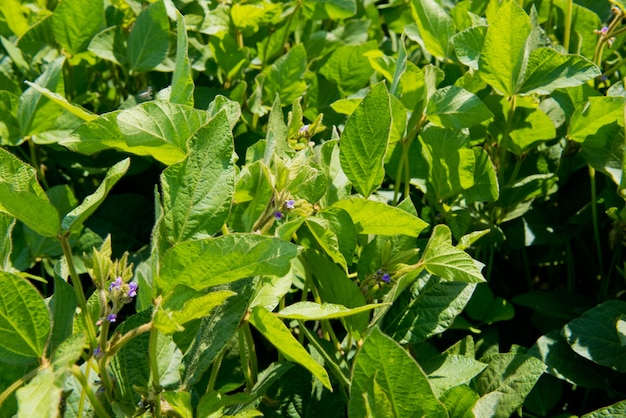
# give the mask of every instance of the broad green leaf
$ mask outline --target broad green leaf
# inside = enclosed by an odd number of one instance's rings
[[[381,305],[375,304],[370,304],[354,308],[348,308],[342,305],[329,303],[319,303],[304,301],[294,303],[279,311],[277,315],[282,318],[304,320],[312,320],[335,319],[344,317],[375,309]]]
[[[311,372],[325,387],[332,391],[332,387],[329,378],[328,374],[324,368],[316,362],[301,344],[294,337],[284,323],[273,314],[262,307],[258,306],[253,308],[250,314],[249,321],[262,335],[280,351],[285,358],[301,365]]]
[[[130,166],[130,159],[126,158],[113,166],[109,169],[105,177],[94,193],[86,197],[80,205],[75,208],[64,217],[61,225],[64,232],[69,232],[83,224],[88,217],[101,205],[108,194],[113,187],[124,175]]]
[[[50,418],[56,418],[58,415],[59,402],[62,394],[62,382],[57,377],[51,367],[38,372],[36,376],[25,386],[17,390],[16,394],[19,406],[17,418],[29,418],[33,417]]]
[[[535,50],[530,54],[523,82],[518,93],[525,94],[537,93],[540,94],[549,94],[557,88],[565,88],[579,85],[585,82],[601,75],[601,73],[597,66],[582,56],[578,55],[568,55],[562,54],[551,48],[540,48]]]
[[[304,15],[309,19],[314,20],[320,20],[331,19],[335,20],[348,18],[354,15],[357,10],[357,5],[356,0],[303,0],[301,3]]]
[[[358,353],[355,361],[350,389],[350,399],[348,407],[348,416],[352,418],[367,416],[366,411],[365,397],[374,381],[390,403],[392,416],[399,417],[419,416],[438,417],[447,417],[446,408],[436,399],[427,377],[415,360],[397,343],[385,335],[377,328],[373,328],[367,337]],[[370,409],[377,407],[370,404]]]
[[[321,169],[311,156],[307,156],[306,154],[301,152],[291,159],[287,161],[288,174],[287,183],[283,189],[287,191],[296,199],[303,199],[311,203],[315,203],[319,201],[326,192],[327,180]]]
[[[611,405],[594,411],[584,415],[580,418],[598,418],[621,417],[626,416],[626,399]]]
[[[52,316],[52,330],[49,345],[49,351],[53,351],[64,341],[73,334],[73,319],[76,312],[77,303],[76,294],[71,286],[64,280],[55,275],[54,280],[54,293],[50,300],[48,305]]]
[[[180,284],[185,285],[197,290],[202,290],[215,285],[227,283],[235,280],[258,275],[285,275],[291,266],[290,260],[298,254],[298,246],[275,238],[253,234],[230,234],[211,239],[188,241],[176,245],[166,252],[163,258],[161,268],[161,274],[157,279],[157,285],[162,289],[164,294],[169,290]]]
[[[240,50],[234,37],[227,33],[223,37],[215,36],[209,37],[209,45],[219,69],[224,72],[225,78],[228,80],[233,79],[247,62],[247,54],[245,50]]]
[[[58,233],[60,224],[58,211],[50,202],[37,180],[37,176],[34,168],[20,160],[4,149],[0,149],[0,210],[13,216],[41,235],[54,238]]]
[[[71,55],[75,55],[81,52],[86,51],[90,41],[104,26],[105,22],[104,0],[64,0],[57,5],[52,16],[52,30],[57,41],[66,52]]]
[[[119,65],[128,66],[128,59],[126,55],[127,43],[123,28],[120,26],[113,26],[103,30],[95,35],[92,39],[89,45],[88,50],[100,58],[110,61]]]
[[[236,231],[252,231],[255,226],[258,228],[257,222],[266,209],[272,198],[274,193],[272,182],[272,175],[268,167],[261,161],[257,161],[242,168],[236,183],[234,201],[236,204],[233,208],[233,213],[229,221],[229,226],[233,227]]]
[[[449,42],[455,31],[453,21],[442,6],[436,0],[411,0],[411,9],[419,30],[420,35],[428,52],[443,61],[449,56]]]
[[[622,127],[624,123],[624,97],[612,97],[598,96],[596,97],[589,97],[588,103],[582,106],[577,108],[571,118],[568,135],[571,140],[583,143],[588,137],[592,136],[605,135],[605,131],[611,131],[611,125],[619,124]]]
[[[519,353],[500,353],[483,357],[481,361],[490,364],[479,376],[474,379],[474,387],[481,396],[472,410],[478,416],[490,416],[498,418],[507,418],[522,405],[526,396],[528,395],[546,367],[542,362],[534,357]]]
[[[602,128],[594,135],[588,137],[582,145],[582,154],[585,160],[592,167],[608,176],[618,185],[623,184],[624,154],[624,128],[615,122]]]
[[[360,198],[349,198],[338,201],[330,207],[344,209],[351,217],[356,229],[357,234],[372,234],[393,236],[396,235],[406,235],[416,237],[429,225],[419,218],[400,209],[385,204],[381,202],[373,201]]]
[[[616,328],[616,324],[620,317],[626,310],[626,303],[619,300],[609,300],[584,313],[581,317],[569,322],[562,330],[563,335],[574,351],[581,356],[596,363],[613,369],[623,373],[626,372],[626,348],[621,342]]]
[[[447,226],[440,224],[435,227],[426,247],[421,261],[426,269],[431,273],[450,281],[458,282],[477,283],[485,281],[481,273],[483,264],[473,259],[465,252],[455,247],[451,244],[451,234],[450,230]]]
[[[192,342],[184,354],[183,361],[184,366],[182,374],[182,382],[185,387],[191,387],[202,378],[204,373],[211,365],[215,357],[227,346],[229,341],[236,333],[240,323],[247,311],[249,301],[254,290],[254,283],[247,280],[242,280],[209,289],[213,291],[227,290],[237,293],[236,297],[226,299],[224,303],[214,309],[209,316],[201,319],[198,328],[194,333]]]
[[[420,364],[429,378],[434,392],[440,399],[444,392],[464,384],[468,384],[470,380],[483,371],[488,365],[467,356],[452,354],[443,354],[434,358],[420,360]]]
[[[51,363],[57,373],[61,374],[66,371],[80,359],[86,342],[86,338],[85,334],[81,332],[82,333],[73,334],[59,345],[59,346],[54,352],[51,359]]]
[[[342,239],[331,229],[329,221],[316,217],[308,217],[304,222],[307,228],[314,240],[331,259],[336,263],[340,265],[347,271],[347,262],[343,255],[339,249],[339,241]]]
[[[138,16],[129,35],[128,42],[127,54],[131,69],[136,72],[145,72],[151,70],[162,62],[165,58],[168,52],[169,46],[169,22],[164,1],[160,0],[153,3]]]
[[[330,230],[338,237],[338,248],[348,265],[351,264],[353,255],[357,242],[357,234],[351,217],[345,210],[338,208],[329,208],[317,213],[321,218],[328,221]]]
[[[22,140],[20,132],[20,126],[17,117],[17,111],[19,103],[19,96],[8,91],[0,91],[0,145],[18,145]]]
[[[461,193],[474,185],[475,171],[475,152],[468,146],[469,138],[459,130],[442,128],[433,126],[423,129],[419,138],[422,145],[422,153],[428,166],[428,181],[437,199],[444,199]]]
[[[181,391],[164,391],[161,395],[163,399],[171,409],[172,413],[181,418],[193,418],[193,410],[191,404],[191,395],[189,392]]]
[[[209,105],[207,111],[211,118],[217,115],[220,111],[224,110],[226,114],[231,129],[232,131],[237,123],[238,123],[241,116],[241,106],[237,101],[231,100],[224,96],[218,94]]]
[[[472,26],[454,35],[452,39],[456,55],[460,62],[475,70],[479,70],[479,62],[480,56],[484,43],[487,30],[487,26]]]
[[[460,385],[452,388],[445,392],[439,399],[447,408],[450,418],[476,418],[472,411],[475,404],[479,397],[472,389],[464,385]]]
[[[444,127],[459,129],[467,128],[478,124],[494,116],[487,107],[478,97],[464,89],[454,86],[448,86],[438,90],[431,96],[426,109],[426,114],[431,122],[439,126]]]
[[[207,238],[218,232],[229,216],[235,188],[235,172],[233,158],[233,139],[225,112],[221,112],[210,121],[198,129],[190,141],[190,153],[186,159],[167,168],[162,174],[161,181],[165,227],[167,232],[167,240],[171,245],[188,240]]]
[[[331,82],[336,83],[343,96],[347,96],[355,93],[366,85],[371,76],[374,71],[370,65],[368,59],[364,54],[369,51],[376,50],[377,46],[376,41],[372,40],[361,45],[347,45],[339,47],[333,52],[328,60],[319,70],[322,75]]]
[[[11,239],[4,239],[0,244],[0,271],[11,271],[12,267],[11,260],[11,256],[13,244]],[[14,227],[16,223],[16,219],[11,215],[0,211],[0,236],[7,237],[11,237]]]
[[[499,185],[495,168],[487,152],[481,147],[475,147],[472,149],[475,158],[474,177],[474,184],[469,188],[464,190],[462,194],[467,203],[480,202],[492,202],[497,200],[499,195]]]
[[[269,116],[266,138],[266,145],[263,160],[266,165],[270,167],[274,155],[282,157],[287,149],[288,131],[287,127],[284,121],[284,117],[282,109],[280,96],[279,95],[275,97]]]
[[[194,319],[197,319],[208,316],[214,308],[223,304],[225,300],[237,294],[227,290],[222,291],[214,291],[198,297],[187,300],[183,305],[182,309],[172,312],[172,319],[182,325]]]
[[[284,55],[279,58],[262,72],[263,80],[263,92],[264,102],[273,102],[277,94],[280,98],[281,102],[286,104],[290,104],[303,94],[306,89],[306,84],[303,79],[307,64],[305,47],[301,44],[297,44]]]
[[[349,180],[341,168],[340,157],[339,141],[335,140],[331,140],[324,143],[321,148],[320,157],[321,167],[327,180],[326,193],[321,200],[320,205],[325,207],[349,196],[352,188]]]
[[[434,335],[441,334],[451,326],[458,315],[462,312],[473,293],[476,284],[445,281],[435,276],[426,275],[423,280],[418,279],[412,286],[400,295],[386,313],[383,322],[382,329],[395,340],[402,344],[411,343],[419,343]]]
[[[98,115],[95,115],[79,107],[68,102],[66,98],[57,93],[51,91],[44,87],[37,84],[26,81],[25,83],[31,88],[35,90],[64,109],[86,122],[96,119]]]
[[[381,185],[385,174],[383,162],[387,148],[391,126],[391,114],[389,97],[384,83],[379,83],[373,87],[348,120],[340,141],[340,160],[342,169],[360,194],[367,197]]]
[[[522,84],[529,53],[528,44],[532,30],[532,26],[528,15],[519,5],[517,1],[507,0],[499,7],[496,15],[492,15],[487,31],[483,48],[479,60],[479,75],[499,93],[506,96],[510,96],[516,93]]]
[[[29,29],[30,25],[27,18],[23,13],[22,7],[24,7],[19,0],[4,0],[0,6],[0,14],[4,15],[4,19],[5,23],[13,34],[20,38]]]
[[[171,92],[169,100],[174,103],[184,104],[192,107],[194,103],[194,84],[191,72],[191,66],[188,55],[188,41],[184,17],[177,11],[177,45],[175,66],[172,78]]]
[[[43,355],[50,331],[50,315],[44,300],[36,289],[25,278],[6,272],[0,272],[0,353],[4,362],[16,364],[25,363],[25,358],[37,358]]]

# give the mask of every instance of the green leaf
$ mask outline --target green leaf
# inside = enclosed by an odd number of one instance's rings
[[[370,332],[356,356],[350,388],[350,399],[348,407],[348,417],[366,417],[367,406],[365,400],[366,395],[371,389],[373,382],[377,384],[380,391],[390,403],[392,416],[399,417],[419,416],[438,417],[447,417],[446,409],[435,397],[426,375],[412,357],[403,348],[390,338],[386,336],[377,328],[373,328]],[[377,405],[371,405],[371,396],[369,409],[375,410]]]
[[[611,405],[594,411],[584,415],[580,418],[600,418],[617,417],[621,417],[626,416],[626,399]]]
[[[306,89],[306,84],[303,79],[307,64],[305,47],[301,44],[297,44],[284,55],[279,58],[262,72],[263,80],[263,92],[264,102],[273,102],[277,94],[280,98],[281,102],[286,104],[290,104],[303,94]]]
[[[223,290],[221,291],[213,291],[201,296],[190,299],[185,302],[181,309],[172,312],[172,319],[181,325],[193,320],[208,316],[214,308],[223,304],[226,299],[237,294],[227,290]]]
[[[485,281],[481,273],[483,264],[471,258],[468,254],[463,251],[458,249],[451,244],[451,234],[450,230],[447,226],[440,224],[435,227],[424,251],[423,257],[421,261],[426,269],[431,273],[447,280],[454,281],[472,283],[477,283]]]
[[[319,303],[305,301],[294,303],[279,311],[277,315],[282,318],[304,320],[317,320],[341,318],[368,311],[380,307],[380,304],[370,304],[354,308],[348,308],[342,305],[327,303]]]
[[[105,22],[104,0],[65,0],[56,7],[52,16],[52,30],[57,41],[65,51],[71,55],[75,55],[81,52],[86,51],[90,41],[104,26]]]
[[[355,227],[357,234],[372,234],[393,236],[396,235],[405,235],[416,237],[429,225],[419,218],[400,209],[385,204],[381,202],[373,201],[360,198],[349,198],[338,201],[330,207],[344,209],[351,217]]]
[[[482,51],[479,60],[479,70],[481,78],[489,84],[499,93],[505,96],[510,96],[516,93],[523,82],[524,72],[527,65],[529,50],[528,44],[532,30],[532,26],[529,17],[516,1],[509,0],[502,4],[495,15],[491,15]]]
[[[519,353],[500,353],[484,357],[480,360],[490,364],[479,376],[474,379],[474,385],[476,390],[481,396],[472,410],[478,416],[490,416],[498,418],[507,418],[522,405],[526,396],[528,395],[546,367],[542,362],[534,357]]]
[[[22,142],[20,131],[20,126],[17,117],[17,111],[19,103],[19,96],[8,91],[0,91],[0,144],[5,145],[16,145]]]
[[[469,147],[469,138],[459,130],[442,128],[431,126],[422,130],[419,138],[422,145],[422,153],[428,165],[429,174],[428,180],[433,192],[438,199],[443,199],[457,195],[470,188],[474,185],[475,169],[475,154]]]
[[[616,324],[620,317],[626,310],[626,303],[619,300],[610,300],[599,305],[586,312],[580,317],[568,323],[563,329],[563,335],[574,351],[581,356],[596,363],[613,369],[623,373],[626,372],[626,348],[621,342],[616,328]]]
[[[483,371],[488,365],[467,356],[452,354],[443,354],[434,358],[424,359],[419,362],[428,376],[435,394],[440,398],[448,390],[470,382],[470,380]]]
[[[420,35],[428,52],[443,61],[449,56],[449,41],[455,32],[454,23],[452,19],[441,5],[434,0],[411,0],[411,10],[418,27]]]
[[[554,90],[558,88],[564,88],[576,86],[601,75],[599,68],[593,63],[582,56],[578,55],[569,55],[561,54],[551,48],[538,48],[530,54],[523,82],[519,90],[520,94],[530,94],[534,93],[543,94],[550,94]]]
[[[50,330],[51,325],[49,312],[43,299],[37,290],[26,280],[19,276],[5,272],[0,272],[0,353],[4,362],[15,364],[25,363],[24,357],[31,358],[41,357],[44,353]]]
[[[337,48],[319,71],[328,80],[336,83],[343,96],[347,96],[355,93],[366,85],[371,76],[374,71],[370,65],[365,53],[377,49],[377,44],[374,40],[358,45],[347,45]]]
[[[81,332],[82,333],[73,334],[59,345],[59,346],[54,352],[51,359],[51,363],[57,373],[61,374],[66,371],[80,359],[86,342],[86,338],[85,334]]]
[[[343,255],[339,249],[339,241],[342,239],[331,229],[329,221],[316,217],[308,217],[304,222],[308,230],[313,238],[330,258],[336,263],[340,265],[347,271],[347,262]]]
[[[189,392],[181,391],[164,391],[161,395],[166,404],[170,407],[173,414],[180,418],[193,418],[193,412],[191,404],[191,395]]]
[[[402,344],[411,343],[419,343],[434,335],[441,334],[451,326],[458,315],[462,312],[473,293],[476,284],[445,281],[435,276],[426,275],[423,280],[417,280],[411,287],[401,294],[387,312],[383,321],[382,330],[386,332],[395,340]]]
[[[49,302],[49,306],[52,316],[52,330],[49,345],[49,351],[53,351],[64,341],[72,335],[73,329],[73,319],[76,312],[77,303],[76,294],[71,286],[64,280],[55,275],[54,280],[54,293]]]
[[[7,151],[0,148],[0,211],[10,214],[41,235],[55,238],[59,231],[59,215],[56,209],[50,202],[37,180],[37,176],[34,168],[23,162]]]
[[[475,416],[472,411],[475,404],[479,397],[480,396],[467,386],[463,385],[459,385],[452,388],[447,391],[440,397],[440,401],[446,406],[450,418],[474,418]]]
[[[439,126],[459,129],[466,128],[476,125],[494,116],[484,103],[475,95],[459,87],[453,86],[448,86],[438,90],[431,96],[426,109],[426,114],[431,122]]]
[[[316,362],[306,350],[295,338],[283,322],[270,312],[262,307],[258,306],[253,308],[250,314],[249,321],[262,335],[280,351],[285,358],[301,365],[311,372],[325,387],[332,391],[328,374],[324,368]]]
[[[190,153],[186,159],[167,168],[163,173],[161,179],[164,219],[168,242],[172,245],[186,240],[207,238],[218,232],[229,216],[235,188],[235,172],[233,158],[233,139],[226,113],[223,111],[197,130],[190,141]]]
[[[151,70],[163,61],[168,53],[169,45],[169,22],[164,1],[160,0],[153,3],[138,16],[129,35],[127,53],[128,59],[132,70],[136,72],[145,72]]]
[[[474,184],[469,188],[464,190],[462,194],[468,204],[475,202],[493,202],[497,200],[499,195],[499,185],[495,168],[487,152],[481,147],[475,147],[471,149],[473,150],[475,159],[474,176]]]
[[[110,61],[119,65],[128,66],[128,59],[126,55],[127,44],[124,29],[120,26],[113,26],[103,30],[95,35],[92,39],[89,45],[88,50],[100,58]]]
[[[194,94],[194,84],[191,72],[191,67],[188,55],[188,40],[184,17],[177,10],[177,45],[175,66],[172,78],[171,92],[169,97],[170,102],[191,106],[193,107],[194,101],[193,92]]]
[[[484,43],[487,30],[487,26],[472,26],[456,34],[452,38],[456,55],[460,62],[475,70],[479,70],[479,62],[480,56]]]
[[[13,244],[11,239],[4,239],[0,244],[0,271],[11,271],[12,267],[11,258],[12,248],[13,250]],[[7,237],[11,237],[16,221],[14,217],[9,214],[0,211],[0,236]]]
[[[582,106],[577,108],[571,118],[568,135],[569,138],[574,141],[584,143],[586,139],[592,136],[604,135],[610,132],[610,126],[616,124],[623,126],[624,122],[624,97],[611,97],[599,96],[597,97],[589,97],[588,102]]]
[[[202,290],[208,287],[229,282],[247,277],[259,275],[273,275],[280,276],[286,274],[291,267],[290,260],[298,254],[298,246],[275,238],[253,234],[231,234],[212,239],[188,241],[176,245],[166,252],[162,260],[161,273],[156,282],[165,294],[177,285],[182,284],[197,290]]]
[[[128,158],[117,163],[109,169],[105,177],[94,193],[86,197],[80,205],[75,208],[64,217],[61,225],[64,232],[69,232],[77,228],[84,223],[87,218],[101,205],[112,188],[124,175],[130,166],[130,159]]]
[[[96,119],[98,115],[95,115],[79,107],[68,102],[66,98],[57,93],[51,91],[44,87],[37,84],[26,81],[25,82],[28,86],[38,92],[70,113],[86,122]]]
[[[280,96],[276,96],[269,115],[266,139],[265,151],[263,156],[263,160],[266,165],[270,166],[273,158],[275,155],[281,157],[284,155],[287,149],[288,129],[284,121],[284,117],[282,109]]]
[[[356,0],[303,0],[301,4],[302,5],[303,13],[309,20],[321,20],[330,19],[335,20],[348,18],[354,15],[357,10],[357,5]]]
[[[17,418],[28,418],[32,417],[51,418],[56,418],[58,415],[59,402],[62,394],[62,382],[55,374],[52,368],[47,368],[38,372],[36,376],[25,386],[17,390],[16,394],[19,406]]]
[[[340,141],[340,157],[341,167],[359,193],[367,197],[381,185],[385,174],[383,161],[386,153],[391,127],[391,111],[389,98],[386,87],[382,82],[373,87],[348,120]]]
[[[257,161],[243,167],[239,175],[235,188],[234,200],[237,204],[233,207],[233,213],[229,221],[229,225],[238,231],[252,231],[257,221],[264,212],[273,196],[274,190],[272,183],[272,175],[268,167],[261,161]]]

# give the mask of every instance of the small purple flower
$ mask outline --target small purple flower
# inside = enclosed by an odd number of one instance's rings
[[[128,291],[126,296],[130,298],[132,298],[136,296],[138,287],[137,283],[132,282],[128,284]]]
[[[309,127],[309,125],[307,124],[305,125],[304,125],[299,129],[299,133],[301,134],[305,134],[308,133]]]
[[[286,200],[284,203],[285,208],[290,210],[295,208],[295,201],[293,199],[289,199],[290,200]]]
[[[599,31],[601,35],[607,35],[609,30],[608,26],[603,26],[600,31]]]
[[[106,319],[107,319],[108,322],[116,322],[117,316],[115,313],[112,313],[108,315]]]
[[[282,212],[278,211],[276,211],[274,216],[277,221],[281,221],[283,219],[283,215]]]
[[[389,274],[388,273],[384,273],[382,276],[382,281],[386,283],[389,283],[391,279]]]
[[[99,356],[102,352],[100,346],[98,346],[94,351],[94,356]]]
[[[119,290],[121,287],[123,283],[122,279],[121,277],[117,277],[114,281],[110,283],[109,287],[109,291],[113,291],[113,289],[115,289]]]

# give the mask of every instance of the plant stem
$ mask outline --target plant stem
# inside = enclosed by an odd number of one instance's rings
[[[206,390],[206,393],[209,393],[214,390],[216,381],[218,376],[220,367],[227,350],[227,347],[224,347],[218,354],[214,360]]]
[[[569,50],[571,33],[572,15],[573,11],[573,0],[568,0],[567,11],[566,10],[565,23],[564,41],[563,45],[566,53],[570,51]]]
[[[250,327],[249,322],[246,321],[242,326],[247,348],[248,349],[250,368],[251,366],[251,378],[254,383],[257,379],[258,371],[258,367],[254,342]]]
[[[13,383],[3,391],[0,395],[0,407],[11,394],[21,386],[31,379],[42,369],[36,368]]]
[[[75,376],[80,383],[84,393],[86,394],[90,401],[94,409],[95,414],[100,418],[109,418],[110,416],[100,401],[97,397],[93,392],[86,378],[83,374],[80,369],[77,365],[73,365],[71,369],[72,374]]]
[[[238,330],[238,335],[239,349],[242,369],[246,383],[246,391],[250,392],[254,384],[252,377],[251,369],[248,358],[247,348],[245,342],[246,337],[241,326]]]
[[[73,257],[70,245],[66,235],[60,235],[58,238],[61,244],[64,253],[68,268],[79,306],[81,309],[87,331],[90,347],[92,350],[97,345],[95,330],[93,320],[87,308],[87,304],[83,289],[82,284],[74,266]]]
[[[591,207],[594,238],[596,246],[596,249],[599,266],[599,275],[601,279],[605,279],[604,275],[603,266],[604,266],[603,259],[598,220],[597,205],[597,196],[595,176],[595,169],[589,165],[588,166],[590,181]]]
[[[155,413],[154,411],[155,417],[160,418],[161,414],[160,403],[161,405],[161,393],[163,389],[160,383],[158,364],[158,352],[157,348],[158,338],[158,330],[153,326],[150,331],[149,346],[150,372],[152,380],[152,386],[155,392],[155,399],[154,403]]]

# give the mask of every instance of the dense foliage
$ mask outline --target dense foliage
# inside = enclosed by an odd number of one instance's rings
[[[626,195],[624,113],[626,62],[626,3],[602,0],[285,0],[215,1],[193,0],[1,0],[0,5],[0,297],[0,416],[35,417],[191,416],[392,417],[622,416],[626,414],[626,259]]]

